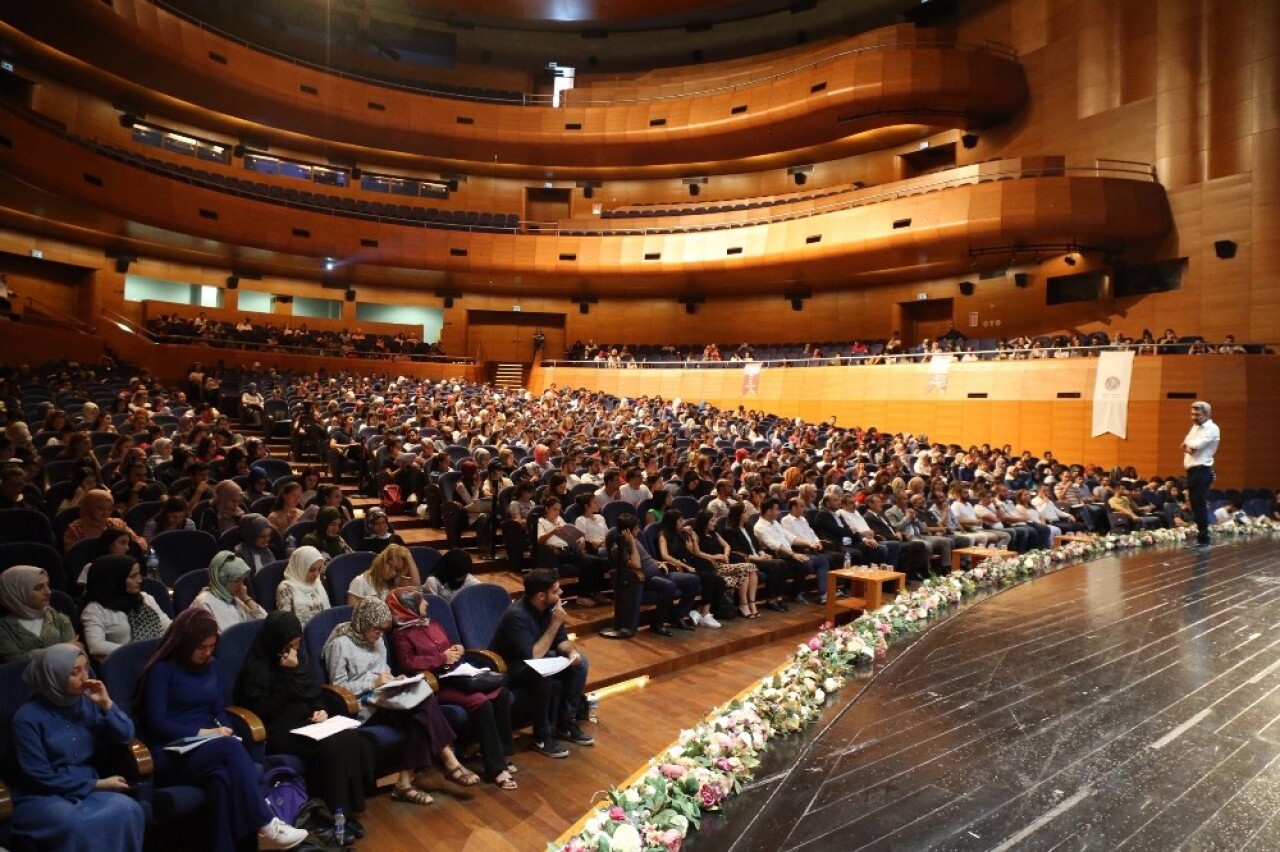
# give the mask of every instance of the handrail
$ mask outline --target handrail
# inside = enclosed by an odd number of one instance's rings
[[[153,4],[212,34],[292,64],[329,74],[341,78],[399,90],[454,99],[508,105],[552,107],[552,95],[524,92],[522,101],[461,93],[431,88],[429,84],[417,86],[348,71],[297,57],[218,28],[162,0],[148,0]],[[988,40],[981,43],[933,40],[899,41],[860,46],[781,71],[750,79],[731,86],[718,86],[674,94],[632,98],[575,100],[573,106],[603,106],[645,103],[667,100],[700,97],[764,84],[860,53],[907,47],[946,47],[988,53],[1016,61],[1018,57],[1012,46]]]
[[[64,312],[30,296],[21,296],[28,307],[35,307],[51,316],[51,318],[59,320],[79,333],[91,334],[95,331],[91,325],[78,318]],[[29,318],[24,314],[25,320]]]
[[[698,360],[674,361],[633,361],[621,363],[559,359],[543,361],[545,367],[572,367],[596,369],[734,369],[757,363],[766,367],[827,366],[864,366],[930,363],[935,356],[949,356],[954,363],[964,363],[968,355],[981,362],[1002,361],[1056,361],[1063,357],[1097,357],[1101,352],[1133,350],[1139,355],[1176,355],[1191,354],[1184,351],[1167,351],[1189,347],[1190,343],[1168,344],[1125,344],[1085,345],[1061,347],[1046,347],[1040,350],[1019,349],[1014,351],[995,349],[933,353],[907,352],[892,356],[880,355],[825,355],[819,358],[794,358],[708,361]],[[1280,343],[1247,342],[1236,344],[1242,347],[1261,347],[1261,351],[1229,354],[1262,355],[1276,355],[1280,350]],[[1032,351],[1045,352],[1042,357],[1030,357]],[[1224,353],[1208,352],[1199,354],[1219,355]],[[1063,356],[1057,352],[1074,353]],[[1205,342],[1209,346],[1222,345]]]

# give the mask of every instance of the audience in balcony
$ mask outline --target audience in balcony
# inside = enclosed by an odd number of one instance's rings
[[[147,330],[161,342],[194,343],[252,350],[285,349],[307,354],[383,359],[440,357],[446,354],[438,344],[425,342],[409,332],[394,334],[366,334],[362,329],[334,331],[309,330],[305,322],[296,328],[288,321],[281,326],[254,324],[247,316],[236,325],[209,319],[202,313],[192,320],[173,313],[148,320]],[[201,375],[201,391],[206,392]]]

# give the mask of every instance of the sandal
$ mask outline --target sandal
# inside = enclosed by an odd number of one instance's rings
[[[445,778],[450,781],[463,787],[470,787],[474,786],[480,782],[480,777],[466,768],[466,767],[460,764],[445,773]]]
[[[744,618],[752,618],[752,613],[749,606],[745,604],[739,604],[738,607],[739,614]]]
[[[511,777],[509,772],[504,771],[493,778],[492,783],[503,790],[514,790],[518,788],[517,782]]]
[[[396,785],[393,790],[390,797],[394,801],[402,802],[422,806],[432,804],[434,800],[430,795],[412,785],[403,787]]]
[[[506,765],[506,772],[510,775],[514,775],[519,772],[519,768],[513,763],[508,762]]]

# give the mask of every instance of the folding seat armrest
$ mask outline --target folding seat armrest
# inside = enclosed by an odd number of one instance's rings
[[[154,768],[153,759],[149,748],[138,739],[134,739],[128,744],[129,756],[132,763],[132,769],[135,777],[146,777],[152,775]]]
[[[356,716],[359,710],[359,705],[355,695],[345,688],[330,684],[324,684],[322,696],[329,712],[341,715]]]
[[[233,705],[225,707],[227,714],[232,718],[232,726],[235,730],[237,735],[254,744],[265,742],[266,734],[265,726],[260,717],[248,709]]]
[[[507,667],[502,657],[492,650],[486,649],[466,649],[465,654],[475,661],[475,664],[490,667],[497,672],[506,672]]]
[[[7,785],[4,781],[0,780],[0,820],[6,820],[12,815],[13,809],[13,803],[11,794]]]

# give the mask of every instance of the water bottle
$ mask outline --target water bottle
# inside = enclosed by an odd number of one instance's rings
[[[285,542],[286,558],[292,554],[296,550],[297,544],[296,538],[292,535],[287,537]]]
[[[588,695],[587,699],[588,711],[588,718],[590,722],[594,723],[598,722],[598,716],[599,698],[593,693]]]
[[[152,547],[148,552],[145,563],[146,572],[148,576],[154,578],[158,576],[159,558]]]
[[[345,834],[346,820],[343,808],[336,808],[333,813],[334,822],[333,825],[333,830],[335,845],[341,847],[345,847]]]
[[[851,568],[852,563],[850,554],[847,552],[845,552],[844,557],[844,562],[843,566],[845,570]]]

